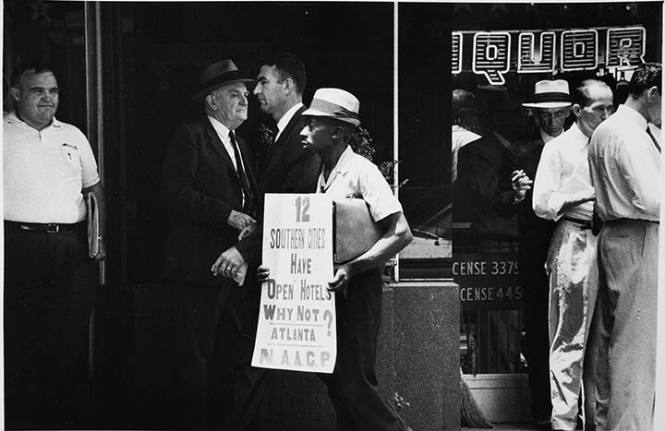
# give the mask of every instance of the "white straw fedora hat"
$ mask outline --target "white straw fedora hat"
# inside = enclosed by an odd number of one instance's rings
[[[571,101],[570,96],[569,85],[567,81],[562,79],[556,80],[543,80],[536,82],[533,99],[529,102],[521,104],[525,107],[540,108],[557,108],[571,106]]]
[[[309,116],[328,117],[349,123],[355,126],[359,126],[361,122],[359,115],[359,100],[352,94],[345,90],[334,88],[319,88],[315,93],[309,108],[302,113],[303,116]]]

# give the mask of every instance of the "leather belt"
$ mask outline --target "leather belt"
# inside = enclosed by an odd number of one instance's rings
[[[605,221],[604,223],[607,224],[620,223],[639,222],[644,223],[659,224],[659,221],[653,220],[640,219],[624,218],[617,218],[619,219],[614,219]]]
[[[592,225],[591,220],[584,220],[572,217],[566,216],[565,216],[561,219],[568,221],[578,224],[583,229],[591,229]]]
[[[5,226],[13,226],[21,230],[34,232],[53,233],[57,233],[65,231],[77,231],[83,227],[85,223],[81,222],[72,224],[45,223],[31,223],[23,222],[5,221]]]

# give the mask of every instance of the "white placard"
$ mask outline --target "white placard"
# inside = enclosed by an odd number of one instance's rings
[[[263,227],[263,264],[270,268],[270,279],[262,284],[259,317],[252,365],[256,367],[323,373],[332,373],[336,358],[336,339],[335,296],[326,289],[333,274],[333,211],[332,200],[324,194],[266,194]]]

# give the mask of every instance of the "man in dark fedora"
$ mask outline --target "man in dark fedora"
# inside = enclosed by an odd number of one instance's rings
[[[239,269],[249,273],[250,278],[254,276],[256,267],[261,259],[263,233],[260,224],[263,218],[263,202],[266,193],[314,193],[321,164],[321,160],[316,153],[305,151],[302,146],[300,132],[304,125],[302,114],[306,107],[301,103],[306,84],[306,72],[304,63],[299,57],[289,53],[282,53],[264,59],[256,79],[256,85],[253,91],[259,102],[260,109],[274,120],[269,139],[265,140],[267,156],[259,168],[257,174],[258,179],[257,212],[259,223],[248,227],[242,234],[242,240],[223,251],[213,265],[211,270],[215,276],[232,278]],[[276,373],[272,370],[256,368],[246,369],[246,384],[253,387],[251,399],[245,400],[246,412],[257,411],[265,394],[272,388]],[[260,296],[260,288],[247,286],[247,297],[251,304],[248,314],[256,319],[259,310]],[[241,428],[250,425],[243,422],[237,425]],[[244,417],[249,419],[250,412]]]
[[[290,53],[282,53],[265,59],[258,73],[253,94],[257,97],[261,110],[272,117],[276,123],[267,152],[267,158],[257,174],[259,178],[258,215],[262,219],[263,201],[265,193],[311,193],[315,191],[316,182],[321,165],[319,155],[303,150],[300,133],[304,125],[302,113],[307,108],[301,103],[306,83],[306,73],[304,64],[300,58]],[[262,232],[260,227],[246,235],[240,242],[221,254],[213,267],[214,272],[228,277],[247,263],[254,267],[260,260],[262,241]]]
[[[234,132],[248,117],[248,90],[245,84],[253,80],[244,77],[233,62],[227,59],[210,64],[201,73],[200,88],[193,99],[202,105],[204,114],[198,121],[183,125],[176,131],[165,157],[163,169],[162,197],[169,210],[171,225],[165,243],[164,275],[174,286],[185,318],[182,345],[177,346],[181,373],[179,377],[186,417],[185,428],[223,427],[236,430],[233,424],[241,414],[242,399],[251,388],[239,381],[245,376],[240,366],[251,352],[252,324],[247,308],[246,289],[240,289],[232,278],[215,278],[210,269],[220,252],[235,244],[241,231],[255,223],[256,199],[256,184],[254,179],[252,154],[246,143]]]
[[[515,164],[510,170],[503,173],[505,184],[511,188],[499,193],[497,209],[500,215],[509,216],[516,214],[518,218],[520,282],[524,292],[526,339],[526,357],[528,365],[529,381],[532,400],[532,414],[539,425],[548,426],[552,409],[549,380],[549,346],[548,313],[549,291],[548,278],[544,268],[550,241],[555,225],[551,220],[542,219],[535,214],[532,205],[532,193],[531,189],[544,145],[562,133],[572,106],[568,82],[561,79],[556,80],[543,80],[536,82],[532,100],[522,104],[525,108],[530,108],[537,128],[534,136],[512,144],[509,148],[515,158]]]

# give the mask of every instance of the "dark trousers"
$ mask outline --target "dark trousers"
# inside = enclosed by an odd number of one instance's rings
[[[326,385],[337,416],[337,427],[338,431],[371,430],[383,431],[390,430],[406,430],[406,425],[393,407],[379,392],[375,366],[378,336],[381,318],[382,296],[381,270],[369,270],[352,278],[347,288],[348,296],[337,294],[336,299],[337,325],[337,358],[333,374],[318,374]]]
[[[546,256],[543,252],[530,250],[520,253],[520,281],[523,287],[524,295],[524,304],[526,343],[525,354],[528,366],[529,384],[532,402],[532,414],[535,419],[542,420],[550,417],[552,410],[549,373],[549,347],[548,314],[549,292],[548,278],[544,268]]]
[[[179,332],[180,340],[174,340],[178,357],[175,371],[177,381],[175,387],[181,389],[181,404],[184,408],[184,422],[181,428],[194,429],[217,429],[238,431],[246,429],[254,418],[265,392],[267,374],[261,369],[251,367],[251,358],[254,342],[258,312],[258,303],[249,296],[247,291],[221,279],[219,287],[183,283],[180,287],[184,331]]]
[[[90,415],[92,410],[89,363],[90,345],[89,331],[90,319],[96,288],[96,267],[88,257],[84,224],[77,229],[51,233],[20,230],[17,224],[5,222],[5,285],[4,289],[5,395],[5,409],[6,427],[10,429],[35,428],[49,429],[70,428],[90,428]]]

